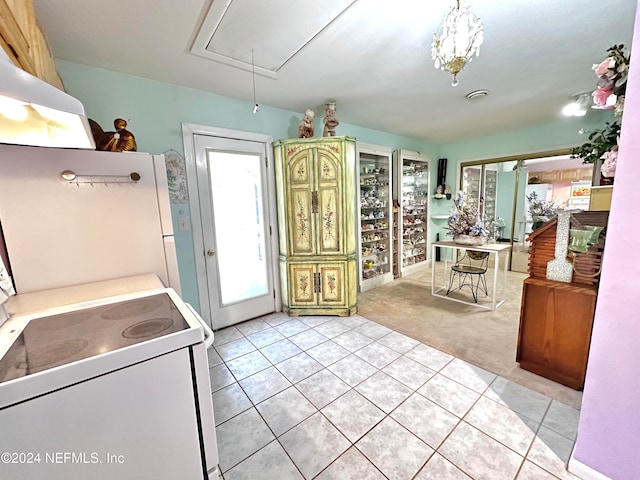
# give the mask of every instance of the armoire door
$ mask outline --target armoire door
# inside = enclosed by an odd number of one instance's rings
[[[343,243],[341,238],[343,234],[341,228],[343,215],[342,168],[340,158],[329,151],[318,149],[316,161],[317,195],[317,209],[318,214],[316,218],[318,235],[317,236],[317,255],[339,255],[343,253]]]

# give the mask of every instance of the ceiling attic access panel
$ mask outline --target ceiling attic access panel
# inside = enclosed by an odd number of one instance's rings
[[[211,7],[204,20],[191,50],[193,54],[229,65],[251,71],[254,67],[252,63],[252,50],[255,65],[255,73],[272,78],[277,78],[277,71],[352,5],[356,0],[325,0],[321,2],[293,2],[286,0],[271,0],[267,2],[257,2],[253,0],[213,0]]]

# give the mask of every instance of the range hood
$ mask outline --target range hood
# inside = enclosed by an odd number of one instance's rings
[[[85,114],[83,105],[75,98],[19,68],[12,63],[4,50],[0,46],[0,143],[50,147],[95,149],[95,145],[89,124]]]

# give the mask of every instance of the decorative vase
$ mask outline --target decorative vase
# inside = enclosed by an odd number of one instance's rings
[[[487,240],[487,236],[483,235],[457,235],[453,237],[454,243],[462,245],[475,246],[480,246],[485,244]]]
[[[546,221],[547,221],[546,217],[534,216],[532,218],[533,223],[532,226],[532,231],[534,231],[543,226]]]

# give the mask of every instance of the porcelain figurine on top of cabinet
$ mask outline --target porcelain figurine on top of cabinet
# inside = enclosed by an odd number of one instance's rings
[[[336,108],[336,102],[330,102],[325,105],[325,116],[323,120],[324,124],[324,128],[323,135],[325,137],[331,136],[335,136],[335,128],[339,125],[339,121],[335,118]]]
[[[315,115],[313,110],[309,108],[306,110],[302,120],[300,121],[299,125],[298,134],[298,138],[312,138],[314,134],[314,117]]]
[[[117,118],[114,122],[115,131],[104,131],[98,123],[89,118],[89,122],[96,146],[96,150],[117,152],[132,151],[137,151],[137,146],[134,135],[130,131],[126,129],[127,123],[125,119]]]

